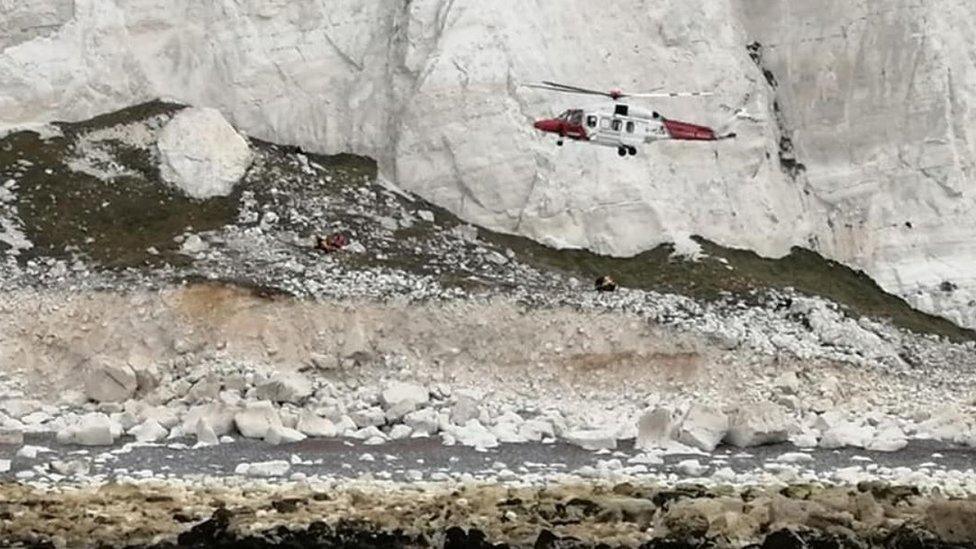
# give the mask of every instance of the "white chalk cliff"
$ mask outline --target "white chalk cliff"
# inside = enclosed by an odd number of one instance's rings
[[[349,151],[376,157],[384,176],[471,221],[554,244],[625,256],[691,234],[775,256],[798,244],[868,272],[885,288],[965,326],[976,327],[976,188],[976,4],[970,0],[753,0],[596,2],[580,0],[554,2],[437,0],[23,0],[0,3],[0,125],[82,118],[159,96],[220,110],[237,126],[253,136],[328,153]],[[544,78],[598,87],[643,90],[716,90],[717,96],[702,101],[660,101],[652,105],[667,116],[719,126],[741,107],[750,115],[737,121],[740,139],[715,144],[664,143],[648,147],[636,158],[619,159],[614,150],[570,144],[560,149],[530,129],[530,119],[589,101],[518,88],[516,83]]]

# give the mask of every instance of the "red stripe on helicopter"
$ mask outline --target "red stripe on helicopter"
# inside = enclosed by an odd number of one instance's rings
[[[663,122],[668,133],[672,139],[681,140],[697,140],[708,141],[717,139],[714,130],[707,127],[679,121],[675,120],[664,119]]]

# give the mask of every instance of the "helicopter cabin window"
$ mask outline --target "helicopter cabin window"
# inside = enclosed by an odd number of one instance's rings
[[[613,132],[614,131],[620,132],[622,125],[622,121],[620,120],[613,120],[612,125]]]
[[[597,122],[598,118],[596,115],[590,115],[588,116],[587,117],[587,126],[591,128],[595,128],[597,126]]]
[[[609,129],[610,125],[610,120],[606,118],[601,118],[600,121],[600,125],[601,129]]]
[[[633,121],[627,121],[626,125],[626,129],[627,133],[634,133],[635,125]]]

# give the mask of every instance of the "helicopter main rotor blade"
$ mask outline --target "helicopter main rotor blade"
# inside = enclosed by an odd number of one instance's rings
[[[610,94],[593,90],[565,88],[561,86],[553,86],[547,83],[541,84],[523,84],[524,87],[532,88],[564,93],[570,93],[602,96],[607,97],[611,97]]]
[[[570,92],[599,95],[610,96],[612,95],[608,92],[580,87],[562,84],[550,81],[543,81],[544,84],[557,88],[560,88]]]
[[[623,97],[644,98],[663,98],[686,97],[707,97],[715,94],[712,92],[660,92],[656,93],[627,93],[622,95]]]

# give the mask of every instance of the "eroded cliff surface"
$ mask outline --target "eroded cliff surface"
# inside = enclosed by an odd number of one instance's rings
[[[451,0],[384,1],[380,0],[223,1],[204,5],[188,1],[35,0],[0,4],[0,119],[3,125],[85,117],[158,96],[220,109],[249,134],[322,152],[352,151],[377,158],[384,176],[478,224],[526,235],[549,244],[626,255],[691,234],[776,256],[800,244],[867,271],[887,289],[965,325],[976,326],[976,271],[969,267],[974,252],[971,184],[976,147],[968,137],[976,94],[976,52],[971,25],[976,8],[962,0],[829,3],[812,8],[799,1],[634,2],[612,8],[579,0],[561,3]],[[740,139],[714,144],[662,143],[647,148],[639,157],[620,160],[613,150],[571,145],[558,149],[530,129],[530,119],[588,101],[518,88],[517,83],[540,78],[643,90],[716,90],[717,96],[699,101],[662,101],[653,106],[670,117],[714,125],[729,122],[737,108],[747,112],[733,121]]]

